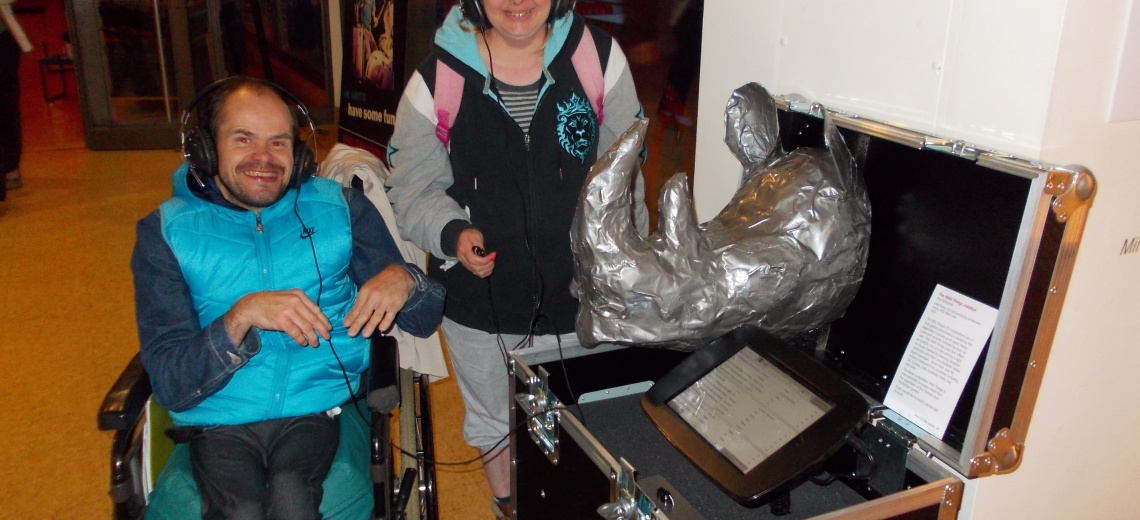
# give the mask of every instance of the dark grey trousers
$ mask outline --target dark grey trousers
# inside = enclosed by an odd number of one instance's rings
[[[336,418],[322,413],[299,417],[279,419],[237,426],[220,426],[203,429],[189,441],[190,459],[202,502],[203,519],[276,519],[289,520],[320,519],[319,508],[323,493],[322,484],[329,470],[339,442],[339,424]]]

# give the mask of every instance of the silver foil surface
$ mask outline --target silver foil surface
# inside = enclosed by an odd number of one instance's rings
[[[604,342],[694,350],[742,324],[752,324],[786,340],[840,318],[854,296],[863,277],[870,235],[871,209],[861,177],[839,131],[825,114],[825,148],[803,147],[785,153],[780,147],[776,105],[765,89],[754,82],[735,91],[726,107],[726,143],[745,168],[741,185],[727,206],[711,221],[698,225],[685,174],[679,173],[667,181],[661,194],[657,232],[649,237],[639,237],[632,222],[631,189],[648,121],[635,122],[595,164],[581,193],[570,237],[577,270],[570,290],[580,301],[576,331],[583,346],[592,347]]]

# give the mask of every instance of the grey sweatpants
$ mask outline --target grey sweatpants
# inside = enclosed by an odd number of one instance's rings
[[[444,317],[442,328],[458,387],[465,404],[465,411],[463,431],[465,442],[483,452],[508,446],[506,438],[509,428],[509,379],[504,352],[514,350],[526,336],[506,334],[499,335],[469,328]],[[563,348],[580,345],[575,333],[568,334],[535,336],[532,341],[524,342],[519,348],[556,346],[560,343]]]

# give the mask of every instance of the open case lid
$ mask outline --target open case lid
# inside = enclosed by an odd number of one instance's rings
[[[1019,461],[1021,447],[1088,208],[1095,193],[1095,180],[1082,166],[1055,168],[833,111],[832,116],[856,158],[859,173],[863,177],[872,206],[872,232],[866,271],[860,289],[843,317],[822,333],[816,355],[872,400],[882,403],[935,287],[942,285],[998,310],[997,319],[942,436],[937,437],[884,409],[879,410],[912,433],[924,448],[968,477],[1013,469]],[[822,145],[823,107],[787,97],[776,97],[783,149]]]

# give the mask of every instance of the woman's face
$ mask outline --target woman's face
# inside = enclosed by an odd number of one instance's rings
[[[484,0],[483,5],[486,16],[496,34],[504,38],[519,43],[530,43],[536,38],[545,38],[545,23],[549,15],[551,7],[551,0]]]

